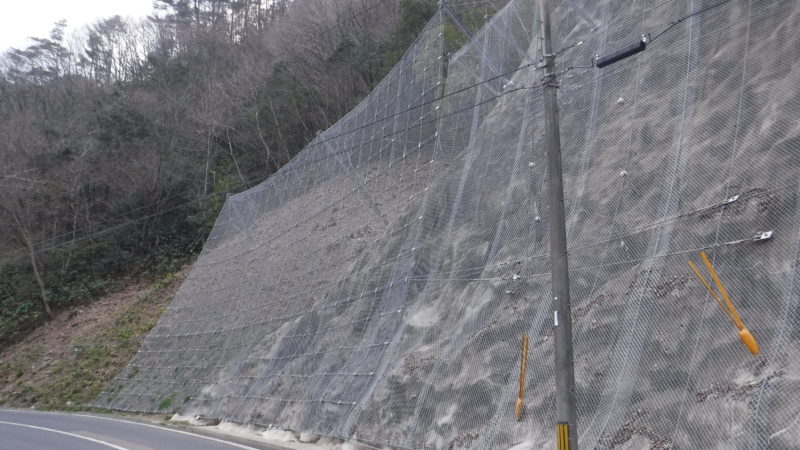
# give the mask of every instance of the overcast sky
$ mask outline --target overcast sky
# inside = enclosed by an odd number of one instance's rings
[[[24,47],[28,45],[27,38],[31,36],[38,37],[47,37],[55,22],[65,18],[68,22],[67,34],[84,25],[93,23],[98,19],[115,15],[128,16],[137,18],[145,16],[152,12],[153,0],[10,0],[3,2],[2,11],[0,15],[0,53],[11,47]]]

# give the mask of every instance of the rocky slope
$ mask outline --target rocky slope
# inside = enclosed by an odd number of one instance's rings
[[[451,31],[437,15],[401,62],[362,104],[319,137],[290,164],[254,190],[229,198],[202,255],[170,307],[125,372],[97,398],[95,405],[142,411],[172,410],[355,439],[369,444],[416,448],[493,448],[554,446],[552,308],[549,291],[547,185],[543,141],[536,7],[531,0],[513,0],[459,53],[442,56],[443,41]],[[795,1],[562,1],[553,12],[558,57],[580,438],[583,448],[791,448],[800,437],[800,372],[797,268],[800,233],[798,169],[800,165],[798,7]],[[735,328],[693,276],[686,262],[707,250],[745,322],[760,341],[761,356],[750,355],[738,341]],[[636,42],[646,32],[654,39],[644,53],[603,69],[589,68],[591,58]],[[520,423],[513,418],[522,332],[531,335],[524,417]],[[752,241],[756,232],[774,230],[772,240]]]

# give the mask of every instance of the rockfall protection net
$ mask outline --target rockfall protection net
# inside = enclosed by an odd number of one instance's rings
[[[552,305],[549,293],[547,188],[539,62],[538,9],[533,0],[511,0],[459,51],[445,55],[448,20],[438,13],[395,68],[359,106],[317,138],[291,162],[259,186],[229,198],[190,275],[131,363],[94,402],[96,406],[135,411],[173,411],[354,439],[370,445],[416,448],[553,448],[555,439]],[[573,312],[580,445],[585,448],[792,448],[800,441],[800,260],[800,3],[795,1],[701,0],[563,0],[552,11],[557,64]],[[753,356],[739,343],[735,328],[687,267],[702,248],[708,253],[743,320],[760,342],[761,356]],[[592,58],[631,45],[648,32],[653,39],[644,52],[602,69],[590,68]],[[514,415],[522,333],[531,335],[523,419],[517,423]],[[757,231],[775,231],[772,240],[752,241]]]

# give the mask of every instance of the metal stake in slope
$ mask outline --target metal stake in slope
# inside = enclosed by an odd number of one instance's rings
[[[528,357],[529,337],[523,333],[521,341],[520,375],[519,382],[519,391],[518,398],[515,404],[515,416],[517,421],[521,420],[524,407],[524,393],[526,374]]]
[[[719,290],[721,296],[725,301],[724,303],[710,285],[691,261],[687,262],[698,278],[710,294],[716,301],[726,315],[736,326],[739,330],[739,337],[741,341],[750,352],[755,355],[759,355],[759,346],[754,336],[745,326],[727,293],[710,261],[704,252],[699,253],[707,269]]]

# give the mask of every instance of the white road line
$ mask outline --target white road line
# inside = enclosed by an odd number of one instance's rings
[[[4,424],[9,425],[29,428],[38,430],[42,430],[65,435],[72,437],[89,441],[112,448],[118,450],[129,450],[129,449],[104,441],[80,435],[50,428],[42,427],[19,423],[3,421],[0,421],[0,424]]]
[[[17,412],[21,413],[44,414],[74,416],[106,420],[131,424],[138,425],[191,436],[212,441],[219,443],[246,450],[260,450],[256,448],[203,435],[170,428],[140,422],[87,414],[82,414],[38,411],[16,410],[11,409],[7,410],[0,410],[0,415],[4,412]]]
[[[80,414],[68,414],[76,416],[92,418],[132,424],[163,430],[209,440],[247,450],[259,450],[259,449],[252,447],[207,436],[175,429],[171,428],[138,422],[94,415]]]

